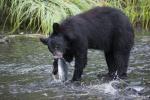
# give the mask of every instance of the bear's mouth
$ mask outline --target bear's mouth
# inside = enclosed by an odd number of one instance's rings
[[[58,59],[63,57],[63,53],[59,51],[55,51],[53,55],[54,59]]]

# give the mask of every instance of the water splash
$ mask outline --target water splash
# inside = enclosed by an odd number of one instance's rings
[[[95,91],[98,92],[107,94],[116,95],[118,92],[118,90],[112,86],[115,84],[118,84],[120,82],[118,81],[109,81],[111,82],[101,84],[93,85],[88,86],[89,90]]]

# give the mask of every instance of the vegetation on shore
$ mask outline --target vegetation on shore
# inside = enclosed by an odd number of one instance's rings
[[[0,13],[1,19],[0,26],[2,26],[0,30],[1,31],[7,30],[6,29],[6,27],[9,27],[9,33],[14,33],[19,30],[32,31],[36,32],[40,32],[44,34],[47,34],[52,31],[52,27],[51,27],[54,22],[59,22],[69,16],[77,14],[87,10],[95,6],[109,6],[118,8],[125,12],[128,17],[129,15],[129,17],[135,28],[138,27],[142,28],[144,30],[149,30],[150,28],[150,0],[0,0]]]

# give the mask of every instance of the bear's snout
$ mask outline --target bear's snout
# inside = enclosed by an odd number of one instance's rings
[[[63,53],[60,51],[56,51],[53,53],[54,59],[62,58],[63,57]]]

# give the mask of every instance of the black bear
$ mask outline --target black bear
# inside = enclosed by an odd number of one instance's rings
[[[106,60],[108,67],[108,74],[110,77],[115,75],[117,72],[117,74],[121,79],[121,77],[125,77],[127,74],[127,70],[129,57],[131,49],[134,43],[134,32],[131,24],[127,16],[121,11],[117,9],[109,7],[96,7],[92,9],[83,13],[73,16],[70,17],[61,22],[61,24],[55,23],[53,25],[53,33],[47,38],[40,38],[40,39],[44,44],[48,46],[49,51],[53,54],[55,58],[53,64],[54,68],[53,70],[53,74],[57,74],[58,70],[57,65],[57,58],[59,58],[63,57],[66,61],[71,62],[75,57],[75,67],[73,76],[72,81],[80,80],[84,69],[87,63],[87,50],[90,49],[94,49],[103,50],[105,55]]]

